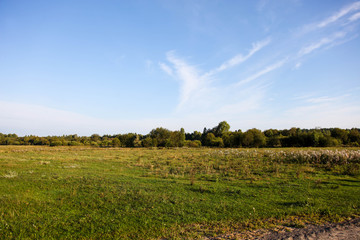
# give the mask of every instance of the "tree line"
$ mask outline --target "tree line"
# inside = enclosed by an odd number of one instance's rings
[[[0,134],[0,145],[36,145],[59,146],[85,146],[108,147],[199,147],[203,146],[210,147],[228,147],[232,148],[245,147],[311,147],[360,146],[360,129],[356,128],[348,129],[332,128],[302,129],[298,128],[284,129],[285,130],[269,129],[264,131],[254,128],[243,132],[240,130],[230,131],[230,126],[226,121],[222,121],[217,126],[208,129],[204,127],[203,132],[195,131],[187,134],[183,128],[177,131],[172,131],[161,127],[154,129],[148,134],[144,135],[133,133],[110,135],[102,135],[94,134],[90,136],[67,135],[61,136],[53,136],[41,137],[32,135],[20,137],[15,134]]]

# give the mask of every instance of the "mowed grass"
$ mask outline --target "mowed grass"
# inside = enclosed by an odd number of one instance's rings
[[[357,159],[352,165],[345,166],[333,164],[275,160],[277,157],[269,157],[272,153],[304,151],[296,149],[189,149],[185,148],[173,149],[136,149],[69,147],[0,146],[0,239],[172,239],[201,238],[206,235],[215,235],[236,230],[270,227],[274,224],[284,224],[301,227],[305,221],[335,221],[360,214],[360,179]],[[346,151],[359,151],[359,149],[352,149]]]

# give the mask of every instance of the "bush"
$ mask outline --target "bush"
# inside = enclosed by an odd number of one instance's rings
[[[61,141],[51,141],[50,146],[62,146],[63,145]]]
[[[121,145],[121,143],[119,139],[118,138],[114,138],[112,141],[112,146],[115,147],[120,147]]]
[[[146,138],[142,140],[142,146],[145,147],[153,147],[157,146],[156,140],[151,138],[152,137],[146,137]]]
[[[360,174],[360,165],[359,163],[356,163],[352,164],[346,165],[346,167],[343,173],[344,174],[352,176],[359,176]]]
[[[184,142],[184,146],[189,147],[196,148],[201,147],[202,143],[201,145],[201,141],[197,140],[191,141],[192,140],[187,140]]]
[[[69,143],[68,141],[68,146],[81,146],[84,145],[80,142],[74,141],[70,141]]]

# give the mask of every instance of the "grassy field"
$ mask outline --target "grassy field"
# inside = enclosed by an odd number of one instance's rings
[[[0,239],[157,239],[166,238],[173,239],[200,238],[206,235],[215,235],[242,229],[268,228],[278,224],[302,227],[305,222],[337,221],[360,214],[360,148],[346,149],[194,149],[129,149],[107,148],[65,147],[0,146]]]

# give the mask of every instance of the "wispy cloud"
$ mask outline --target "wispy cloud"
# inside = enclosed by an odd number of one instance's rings
[[[300,34],[294,38],[277,39],[273,36],[257,42],[252,43],[248,51],[242,54],[238,54],[212,69],[200,69],[201,64],[197,65],[191,64],[185,59],[179,57],[173,52],[167,52],[167,63],[159,63],[160,68],[169,75],[179,80],[180,86],[180,97],[177,112],[182,116],[206,116],[211,119],[220,116],[235,120],[245,112],[249,116],[253,116],[259,109],[264,110],[269,88],[268,82],[264,76],[287,65],[294,70],[301,68],[306,56],[319,50],[326,50],[355,38],[354,31],[358,29],[356,24],[347,24],[360,19],[360,15],[357,11],[360,7],[360,0],[342,8],[321,21],[315,22],[303,28],[312,31],[312,34]],[[313,95],[302,99],[302,106],[295,108],[300,112],[307,114],[310,123],[318,125],[330,125],[320,119],[329,116],[340,109],[345,109],[346,101],[337,97],[317,97]],[[242,64],[271,44],[275,50],[267,49],[274,55],[250,67],[246,65],[245,72],[240,68]],[[286,118],[287,123],[298,122],[292,126],[304,126],[300,121],[296,111],[288,110]],[[232,71],[228,74],[224,72],[236,67],[244,76],[241,80]],[[358,109],[352,102],[351,107],[347,108],[345,115],[359,116],[359,113],[351,114],[350,109]],[[298,42],[305,42],[303,46],[298,47]],[[221,77],[227,76],[226,81]],[[263,1],[261,7],[267,2]],[[341,122],[342,118],[336,121]],[[318,114],[320,111],[324,115]]]
[[[191,102],[192,107],[196,105],[204,104],[212,102],[213,103],[215,99],[222,98],[221,95],[226,93],[219,94],[220,90],[216,89],[210,85],[212,81],[211,80],[214,75],[237,65],[241,64],[270,43],[270,38],[254,43],[246,56],[239,54],[225,62],[218,67],[202,74],[199,68],[188,63],[183,59],[179,58],[174,51],[171,51],[166,54],[168,62],[173,66],[171,67],[164,63],[159,63],[160,68],[169,75],[177,79],[180,83],[180,100],[178,105],[178,109],[183,108],[187,103]],[[279,62],[277,64],[270,66],[261,72],[257,77],[255,75],[254,79],[281,66]],[[205,96],[211,93],[213,95],[211,101]]]
[[[329,37],[325,37],[316,42],[311,44],[307,46],[302,48],[298,53],[299,56],[303,56],[308,54],[319,48],[320,48],[325,45],[333,43],[337,39],[345,37],[347,33],[345,32],[336,32],[336,33]]]
[[[348,20],[351,22],[355,21],[359,19],[360,19],[360,12],[358,12],[356,13],[351,16],[350,16]]]
[[[179,106],[181,106],[185,104],[195,92],[200,90],[200,89],[205,87],[206,83],[206,79],[200,75],[199,70],[195,67],[190,65],[185,61],[183,59],[179,58],[175,55],[173,51],[167,53],[167,60],[172,63],[175,69],[176,74],[175,74],[178,79],[181,83],[180,97],[180,101]]]
[[[332,15],[326,19],[320,22],[316,25],[318,28],[322,28],[325,27],[330,24],[337,21],[341,18],[349,13],[357,10],[360,9],[360,1],[358,1],[344,7],[339,11]]]
[[[273,64],[266,67],[260,71],[243,80],[242,80],[235,85],[238,86],[239,86],[249,82],[253,81],[262,76],[278,68],[279,68],[285,64],[288,58],[286,58],[284,59],[279,61]]]
[[[333,42],[325,47],[324,49],[327,50],[336,46],[338,46],[346,43],[355,39],[359,37],[359,34],[356,34],[349,37],[340,39],[337,39],[339,40]]]
[[[357,1],[345,6],[333,14],[319,22],[314,22],[306,25],[301,29],[300,34],[307,33],[316,30],[325,28],[333,24],[340,23],[344,23],[344,17],[355,11],[359,10],[360,8],[360,1]],[[357,20],[357,17],[355,13],[353,16],[349,17],[350,22]]]
[[[232,67],[236,66],[236,65],[240,64],[248,59],[261,49],[266,46],[270,43],[270,38],[267,38],[267,39],[252,44],[252,47],[248,54],[244,56],[241,54],[239,54],[230,59],[215,69],[214,69],[207,73],[207,75],[212,75],[225,70]]]
[[[299,69],[301,67],[302,63],[301,62],[297,62],[294,67],[295,70]]]
[[[164,63],[161,63],[160,61],[159,65],[162,70],[166,73],[171,76],[173,76],[173,71],[169,66]]]
[[[349,25],[350,23],[360,19],[360,12],[350,15],[355,11],[360,10],[360,1],[357,1],[343,7],[339,10],[333,14],[326,18],[321,21],[305,25],[300,32],[298,32],[297,38],[299,41],[300,37],[306,38],[304,37],[310,37],[309,35],[305,36],[304,34],[307,33],[312,32],[313,34],[312,38],[317,37],[319,38],[313,41],[312,43],[302,47],[297,53],[297,56],[294,56],[295,59],[298,59],[313,52],[318,49],[322,48],[327,50],[335,46],[340,45],[347,42],[353,40],[359,36],[353,32],[357,29],[355,25]],[[334,32],[337,27],[338,30]]]
[[[311,98],[306,99],[306,102],[311,103],[325,103],[337,101],[345,98],[351,95],[347,94],[346,95],[335,97],[330,97],[326,96]]]

